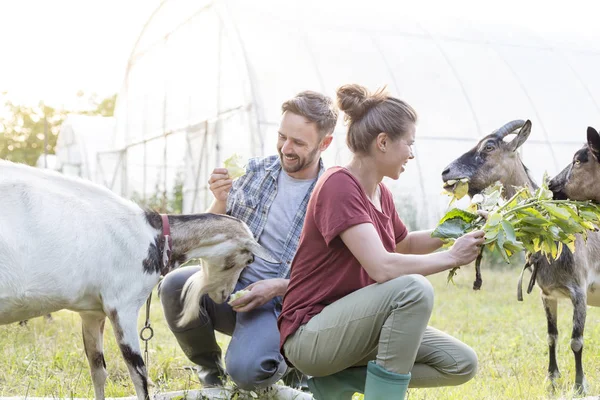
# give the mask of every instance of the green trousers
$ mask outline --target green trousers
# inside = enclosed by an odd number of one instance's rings
[[[285,355],[292,364],[305,374],[317,377],[329,376],[353,366],[366,366],[368,362],[373,360],[385,370],[398,374],[411,374],[410,387],[432,387],[457,385],[467,382],[475,375],[477,368],[477,356],[471,348],[455,338],[428,325],[433,305],[433,288],[425,277],[418,275],[407,275],[379,284],[374,284],[354,292],[327,306],[286,340],[284,347]]]

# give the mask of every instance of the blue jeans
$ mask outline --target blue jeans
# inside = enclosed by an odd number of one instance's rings
[[[180,297],[182,288],[189,277],[201,268],[194,266],[178,268],[166,275],[160,285],[160,298],[167,323],[187,357],[196,364],[208,368],[216,368],[221,358],[221,350],[215,339],[215,330],[232,337],[225,356],[226,371],[238,387],[247,390],[264,388],[274,384],[286,374],[287,366],[279,350],[280,335],[277,325],[277,314],[280,310],[279,304],[274,300],[249,312],[237,313],[227,303],[215,304],[206,294],[201,300],[203,313],[195,321],[184,327],[177,327],[176,322],[182,308]],[[238,281],[235,291],[243,289],[248,285]]]

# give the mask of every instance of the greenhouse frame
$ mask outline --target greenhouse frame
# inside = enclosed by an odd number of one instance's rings
[[[275,154],[281,102],[308,88],[334,97],[336,88],[345,83],[360,83],[373,90],[386,85],[390,93],[407,101],[419,112],[415,158],[398,181],[386,181],[394,193],[399,213],[411,228],[433,227],[449,203],[442,193],[441,171],[452,160],[472,147],[480,138],[509,121],[529,118],[533,124],[532,134],[521,150],[523,160],[539,184],[544,173],[556,174],[570,161],[574,151],[583,145],[587,126],[600,127],[600,35],[579,35],[573,32],[540,33],[508,21],[496,24],[446,18],[442,20],[386,11],[386,2],[369,2],[369,7],[342,7],[334,2],[245,1],[237,0],[208,1],[168,0],[162,2],[145,25],[131,53],[116,108],[110,148],[97,153],[97,170],[103,172],[94,179],[127,198],[146,198],[157,193],[170,194],[177,185],[183,185],[183,213],[203,212],[213,199],[206,185],[211,171],[236,152],[245,158]],[[326,167],[347,162],[350,155],[345,143],[345,127],[340,117],[331,147],[322,154]]]

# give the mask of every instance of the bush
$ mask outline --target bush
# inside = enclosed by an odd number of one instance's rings
[[[145,197],[137,192],[134,192],[131,199],[142,207],[151,209],[159,213],[174,214],[181,214],[183,209],[183,177],[180,172],[175,179],[175,183],[172,190],[169,195],[166,191],[161,191],[157,184],[155,188],[155,192],[149,197]]]

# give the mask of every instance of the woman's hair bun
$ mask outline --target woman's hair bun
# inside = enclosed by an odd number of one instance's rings
[[[385,92],[385,87],[378,90],[372,94],[364,86],[357,84],[346,84],[337,89],[337,94],[338,106],[345,114],[345,118],[354,121],[358,120],[364,116],[372,107],[384,101],[389,96]]]

